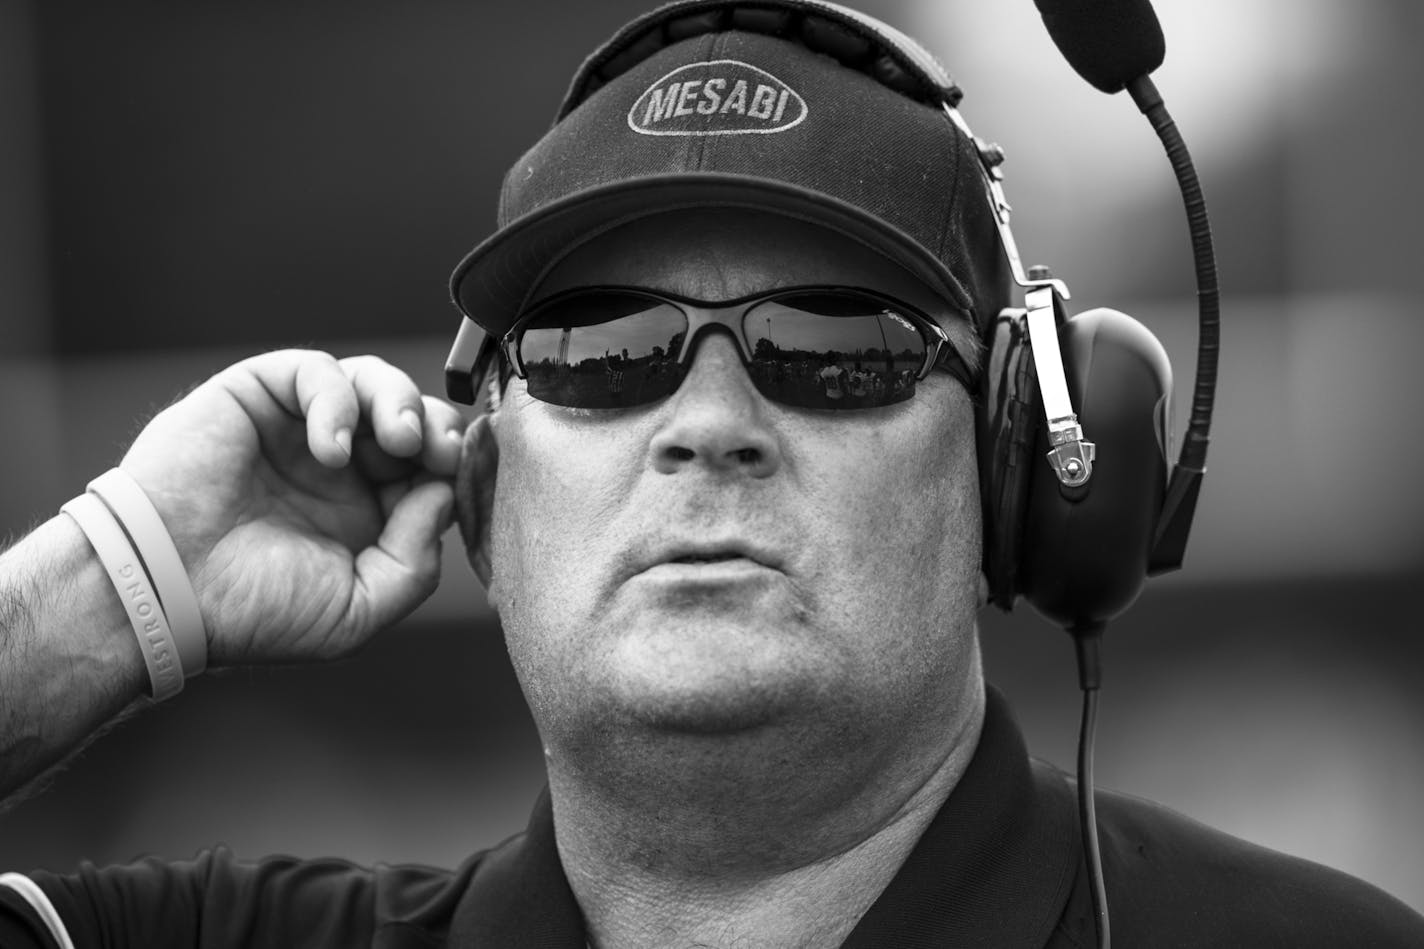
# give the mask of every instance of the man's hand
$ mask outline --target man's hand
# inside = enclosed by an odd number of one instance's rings
[[[337,360],[326,353],[292,350],[257,355],[226,369],[156,416],[140,434],[120,464],[146,491],[165,522],[194,583],[208,635],[211,665],[331,658],[351,652],[379,630],[407,614],[435,589],[440,575],[440,536],[451,523],[452,486],[464,423],[452,406],[421,394],[406,374],[373,355]]]
[[[440,566],[440,536],[450,524],[463,422],[452,406],[422,396],[407,375],[373,356],[337,360],[323,352],[285,351],[256,356],[219,373],[149,422],[120,463],[150,497],[171,534],[197,595],[207,633],[209,665],[323,659],[348,653],[404,615],[436,588]],[[36,779],[134,701],[148,683],[141,650],[103,566],[74,518],[57,514],[0,555],[0,779],[0,800]]]

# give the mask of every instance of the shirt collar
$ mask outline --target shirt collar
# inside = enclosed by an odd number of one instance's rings
[[[847,949],[892,945],[906,949],[948,946],[1041,947],[1048,940],[1062,913],[1072,889],[1080,853],[1072,792],[1062,780],[1036,779],[1021,734],[1002,695],[990,687],[981,738],[968,768],[901,868],[842,946]]]
[[[1062,780],[1036,779],[1023,739],[1003,697],[990,687],[982,733],[974,755],[963,776],[897,874],[842,945],[847,949],[892,945],[904,949],[952,945],[1041,947],[1048,939],[1071,892],[1079,855],[1072,791]],[[475,872],[451,923],[450,944],[548,949],[584,949],[586,941],[581,915],[562,869],[555,844],[551,803],[546,790],[537,801],[526,832],[489,852]]]

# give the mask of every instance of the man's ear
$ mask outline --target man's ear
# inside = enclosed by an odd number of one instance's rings
[[[499,456],[498,447],[489,415],[483,413],[466,428],[455,480],[456,515],[469,562],[478,579],[488,590],[492,574],[490,558],[490,528]]]

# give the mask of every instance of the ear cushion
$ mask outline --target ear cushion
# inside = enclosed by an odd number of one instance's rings
[[[1071,629],[1107,622],[1131,605],[1145,582],[1149,556],[1165,493],[1168,467],[1166,422],[1170,417],[1171,367],[1164,349],[1150,331],[1123,312],[1098,308],[1067,320],[1058,331],[1069,391],[1086,437],[1098,446],[1091,482],[1078,492],[1064,491],[1048,472],[1035,479],[1028,496],[1018,575],[1020,591],[1046,618]],[[1035,456],[1048,450],[1045,426],[1041,426]]]
[[[1058,332],[1068,389],[1086,437],[1098,446],[1092,479],[1083,489],[1063,489],[1045,459],[1049,445],[1022,311],[1005,310],[995,324],[981,422],[981,457],[981,480],[985,512],[985,566],[992,602],[1007,610],[1020,594],[1049,619],[1069,628],[1103,622],[1117,615],[1134,601],[1144,582],[1155,528],[1162,508],[1168,469],[1171,369],[1165,350],[1149,330],[1124,313],[1099,308],[1065,320]]]
[[[989,602],[1006,611],[1011,610],[1017,594],[1017,577],[1023,522],[1032,469],[1031,455],[1042,416],[1025,309],[1004,308],[992,323],[988,340],[988,357],[982,383],[977,421],[983,538],[982,566],[989,585]]]

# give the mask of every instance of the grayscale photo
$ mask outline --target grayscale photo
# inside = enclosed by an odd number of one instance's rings
[[[0,949],[957,949],[1403,949],[1424,946],[1424,647],[1416,598],[1424,580],[1424,458],[1414,385],[1424,326],[1415,288],[1424,10],[1403,0],[690,0],[211,3],[0,0],[0,937]]]

